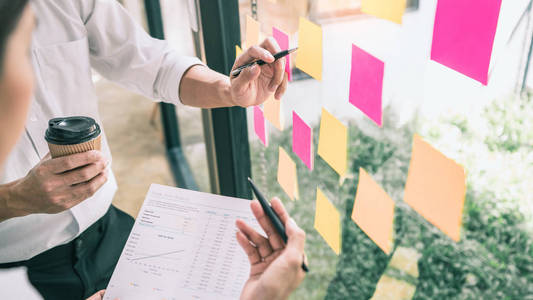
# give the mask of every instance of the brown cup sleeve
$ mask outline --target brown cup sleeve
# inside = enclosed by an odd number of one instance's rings
[[[73,154],[85,152],[92,150],[101,150],[101,135],[100,135],[94,139],[88,141],[83,143],[72,145],[60,145],[48,143],[49,148],[52,158],[56,158]]]

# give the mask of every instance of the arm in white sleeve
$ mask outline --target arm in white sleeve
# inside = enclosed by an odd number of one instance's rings
[[[116,0],[94,0],[81,4],[86,7],[81,12],[87,31],[90,50],[91,66],[106,78],[115,82],[122,86],[151,98],[167,102],[174,103],[181,101],[179,94],[179,88],[182,77],[188,69],[195,65],[203,63],[195,57],[182,56],[172,49],[166,41],[155,39],[149,36],[144,30]]]

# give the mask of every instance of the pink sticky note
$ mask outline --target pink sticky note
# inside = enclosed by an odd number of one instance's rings
[[[312,130],[293,110],[293,151],[304,163],[311,171],[313,168],[312,131]]]
[[[383,85],[384,63],[365,51],[352,44],[352,57],[350,81],[349,102],[358,108],[377,124],[378,126],[382,127],[382,93]]]
[[[264,115],[262,109],[258,106],[254,106],[254,129],[256,134],[265,146],[268,146],[268,141],[266,131],[265,120]]]
[[[280,30],[274,27],[272,27],[272,31],[274,39],[276,40],[281,49],[281,50],[285,50],[289,49],[289,37],[287,34]],[[288,75],[288,81],[292,81],[292,74],[290,66],[290,55],[286,55],[288,56],[285,56],[286,61],[285,66],[285,70]]]
[[[501,0],[439,0],[437,4],[436,15],[435,19],[431,55],[431,59],[474,79],[486,86],[488,82],[488,74],[494,39],[496,31],[501,3]]]

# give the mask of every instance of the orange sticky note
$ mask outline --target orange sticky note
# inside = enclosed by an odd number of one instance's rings
[[[317,188],[316,203],[315,214],[314,227],[320,234],[337,255],[339,255],[341,247],[341,232],[340,215],[335,207],[327,198],[319,188]]]
[[[393,244],[393,235],[394,209],[395,205],[393,200],[387,194],[371,177],[363,168],[360,168],[358,186],[351,218],[365,233],[377,245],[387,254],[390,254]]]
[[[318,153],[342,178],[346,175],[347,165],[347,148],[348,132],[347,127],[343,124],[330,113],[323,108],[320,125]]]
[[[280,100],[276,100],[274,97],[270,97],[267,101],[265,101],[263,105],[264,115],[267,120],[275,127],[279,130],[283,131],[283,119],[281,113],[281,102]]]
[[[260,23],[251,17],[247,15],[246,18],[246,47],[248,48],[254,45],[258,45],[259,43],[260,27]]]
[[[322,31],[321,27],[311,22],[304,18],[300,17],[299,22],[298,45],[298,50],[296,54],[296,67],[314,78],[318,80],[322,80]]]
[[[235,46],[236,50],[236,54],[235,59],[239,57],[243,52],[243,50],[237,45]]]
[[[402,19],[404,12],[406,8],[407,0],[362,0],[361,7],[362,12],[368,14],[400,24],[402,23]]]
[[[281,147],[279,147],[279,151],[278,170],[277,179],[282,188],[287,194],[291,200],[299,199],[296,165],[285,150]]]
[[[437,227],[456,242],[460,240],[460,231],[462,220],[462,214],[466,190],[466,177],[463,167],[444,155],[425,141],[420,136],[415,135],[413,141],[412,155],[405,189],[404,200],[416,211],[431,223]]]

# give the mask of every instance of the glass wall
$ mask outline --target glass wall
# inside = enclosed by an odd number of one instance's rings
[[[113,170],[116,176],[119,188],[114,200],[115,205],[135,217],[138,213],[150,184],[155,183],[176,186],[167,159],[159,104],[151,100],[128,91],[102,78],[95,72],[94,79],[101,110],[101,114],[113,156]],[[201,191],[210,192],[209,177],[203,133],[201,110],[178,104],[176,108],[180,130],[181,144],[198,186]],[[166,1],[161,1],[161,7],[166,38],[177,52],[184,55],[196,56],[189,16],[194,10],[189,10],[189,1]],[[144,0],[126,0],[121,2],[131,15],[147,30]],[[131,131],[132,126],[137,130]]]
[[[281,112],[285,123],[282,131],[267,122],[268,147],[264,146],[254,133],[253,108],[248,109],[248,122],[253,178],[269,196],[279,196],[295,219],[307,232],[306,252],[309,258],[311,271],[292,299],[407,299],[480,299],[485,297],[503,299],[522,299],[533,293],[532,187],[533,159],[531,152],[532,105],[528,93],[520,93],[531,40],[530,12],[526,12],[528,1],[503,1],[493,50],[488,85],[484,85],[429,59],[437,0],[411,1],[400,25],[362,14],[359,0],[320,1],[257,0],[257,15],[263,37],[271,35],[273,25],[289,34],[291,47],[298,45],[298,18],[304,17],[321,26],[323,34],[323,68],[322,81],[315,80],[293,68],[294,78],[281,102]],[[403,201],[414,133],[419,135],[444,154],[464,166],[467,174],[467,191],[460,242],[456,243],[426,221]],[[360,167],[364,168],[396,202],[394,248],[391,255],[384,254],[351,219]],[[385,62],[383,93],[383,127],[378,127],[348,101],[352,43]],[[318,132],[322,107],[348,126],[348,176],[340,185],[337,173],[317,153]],[[314,228],[315,202],[318,186],[341,214],[342,234],[342,250],[338,257]],[[311,172],[292,151],[292,114],[294,110],[313,130],[314,168]],[[298,200],[291,201],[277,181],[278,147],[283,148],[296,164],[300,196]],[[240,0],[241,37],[245,37],[246,15],[252,16],[251,1]]]

